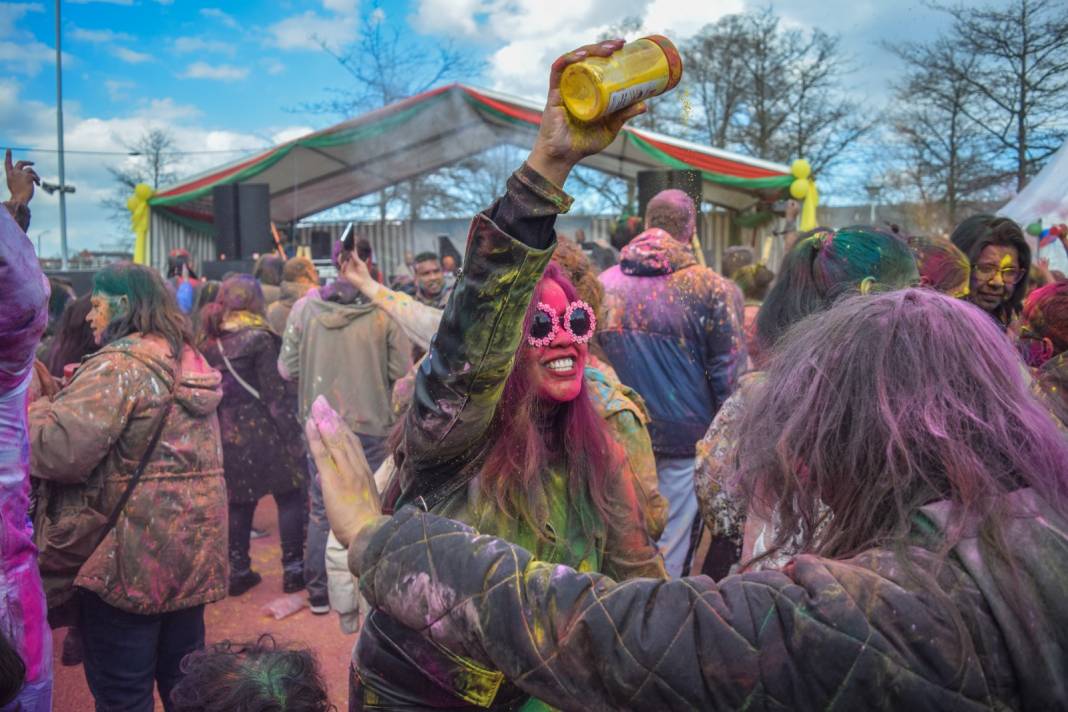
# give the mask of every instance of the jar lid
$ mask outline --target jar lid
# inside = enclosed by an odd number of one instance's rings
[[[642,38],[657,44],[664,53],[668,63],[669,74],[668,81],[664,91],[674,88],[681,80],[683,71],[683,67],[681,55],[672,41],[663,35],[652,35]]]

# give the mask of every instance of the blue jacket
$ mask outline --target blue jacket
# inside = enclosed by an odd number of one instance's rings
[[[662,230],[653,228],[636,237],[622,252],[620,265],[600,274],[606,290],[604,323],[599,326],[598,339],[623,383],[639,392],[651,413],[650,433],[655,454],[667,457],[693,457],[696,443],[703,437],[716,412],[731,393],[747,363],[742,321],[742,305],[732,284],[712,270],[698,265],[691,249]]]

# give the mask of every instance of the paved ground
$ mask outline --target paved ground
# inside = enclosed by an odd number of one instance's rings
[[[347,668],[355,638],[341,633],[336,614],[313,616],[307,608],[281,621],[262,614],[261,607],[282,595],[280,548],[275,504],[269,496],[260,502],[255,519],[256,527],[269,531],[269,536],[252,541],[253,568],[263,575],[263,583],[238,598],[228,598],[207,607],[205,616],[207,643],[227,639],[244,641],[257,638],[261,633],[270,633],[280,641],[311,648],[317,656],[328,685],[331,700],[341,711],[348,710]],[[54,709],[58,712],[88,711],[93,709],[92,698],[88,690],[82,667],[63,667],[59,661],[65,630],[55,632],[55,694]],[[157,699],[157,710],[163,709]]]

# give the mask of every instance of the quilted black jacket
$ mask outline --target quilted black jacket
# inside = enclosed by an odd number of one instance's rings
[[[1015,549],[1013,572],[972,537],[960,541],[939,570],[935,553],[919,545],[909,548],[912,575],[889,550],[875,549],[845,561],[800,555],[782,570],[729,576],[717,584],[705,576],[664,581],[640,579],[617,583],[606,577],[534,561],[527,551],[449,520],[408,508],[365,528],[354,544],[353,568],[370,603],[453,651],[494,666],[526,692],[563,710],[978,710],[991,709],[1068,710],[1068,524],[1030,490],[1020,490],[1008,501],[1018,514],[1006,532]],[[917,541],[936,541],[946,522],[950,505],[938,502],[915,513]],[[914,576],[926,577],[928,587],[919,587]]]

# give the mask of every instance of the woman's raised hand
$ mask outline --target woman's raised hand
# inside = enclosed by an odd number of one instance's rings
[[[318,469],[321,481],[325,508],[331,529],[340,543],[346,548],[363,526],[381,515],[381,502],[373,476],[359,440],[322,396],[314,401],[305,429],[310,451]]]
[[[616,137],[626,121],[647,111],[644,102],[627,107],[593,122],[585,123],[577,121],[566,110],[559,87],[562,75],[566,67],[592,56],[606,57],[623,47],[624,40],[609,40],[600,43],[587,45],[562,55],[552,64],[547,101],[541,120],[539,132],[527,164],[542,175],[562,187],[570,171],[581,159],[604,150]]]

